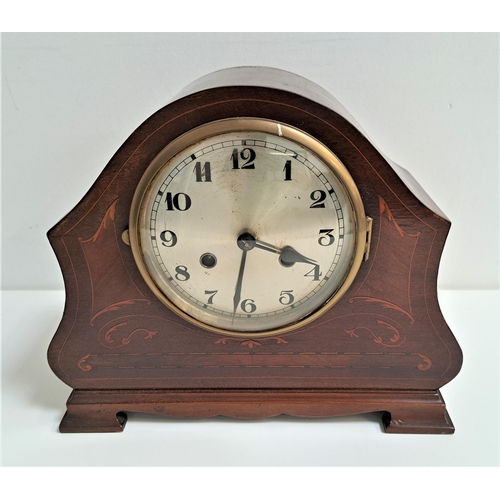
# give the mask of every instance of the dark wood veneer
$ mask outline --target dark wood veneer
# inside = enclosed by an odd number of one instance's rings
[[[389,432],[451,433],[453,428],[438,389],[455,377],[461,368],[462,354],[439,309],[436,286],[438,266],[450,223],[427,208],[414,196],[370,142],[344,118],[328,108],[293,93],[261,87],[225,87],[198,92],[170,104],[146,120],[123,144],[81,202],[47,234],[63,272],[67,296],[63,318],[48,351],[49,364],[58,377],[75,390],[68,401],[68,411],[61,424],[61,432],[118,431],[124,427],[120,412],[135,411],[174,416],[203,417],[218,415],[253,418],[284,414],[312,417],[386,411],[392,416],[384,419]],[[151,160],[173,139],[204,122],[233,117],[260,117],[279,121],[299,128],[311,134],[335,152],[357,183],[367,214],[374,219],[370,257],[343,299],[315,322],[284,335],[258,339],[226,337],[203,330],[184,321],[160,303],[141,278],[128,245],[121,238],[128,225],[129,212],[135,188]]]

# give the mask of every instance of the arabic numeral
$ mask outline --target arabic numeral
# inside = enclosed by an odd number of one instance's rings
[[[250,314],[256,311],[257,308],[255,304],[253,299],[244,299],[241,304],[241,308],[245,313]]]
[[[160,238],[162,242],[162,245],[166,247],[172,247],[176,245],[177,241],[177,236],[173,231],[167,230],[160,233]]]
[[[287,160],[285,166],[283,170],[285,174],[284,179],[286,181],[292,181],[292,175],[291,177],[292,169],[291,160]]]
[[[321,190],[316,190],[311,193],[310,198],[313,202],[310,206],[310,208],[325,208],[325,205],[324,200],[325,200],[327,195],[326,195],[325,191]]]
[[[246,161],[241,167],[241,169],[255,169],[254,160],[255,162],[256,154],[253,149],[247,148],[242,149],[240,153],[237,148],[234,148],[231,157],[233,165],[232,169],[240,169],[239,163],[239,159]]]
[[[201,162],[196,162],[194,169],[195,174],[196,178],[196,182],[211,182],[211,169],[210,162],[205,162],[203,167],[201,166]]]
[[[294,295],[292,294],[293,290],[282,290],[280,294],[279,302],[283,305],[291,305],[294,301]]]
[[[171,211],[175,210],[184,211],[188,210],[191,206],[191,198],[187,194],[183,193],[178,193],[173,196],[171,192],[167,192],[166,197],[167,211]]]
[[[321,229],[319,232],[320,235],[324,234],[318,239],[318,243],[322,246],[328,246],[332,245],[335,241],[335,237],[331,234],[334,230],[335,229]]]
[[[217,294],[218,290],[214,290],[210,291],[209,290],[205,290],[205,295],[209,295],[209,297],[207,303],[208,304],[213,304],[213,299],[216,294]]]
[[[307,273],[303,276],[309,277],[313,277],[313,280],[311,281],[320,281],[320,276],[321,278],[322,274],[320,271],[320,266],[317,264],[315,264],[313,268]]]
[[[190,275],[188,271],[186,266],[178,265],[175,269],[176,272],[175,277],[178,281],[186,281],[190,279]]]

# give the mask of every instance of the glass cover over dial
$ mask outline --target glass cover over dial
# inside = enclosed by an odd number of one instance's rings
[[[334,154],[314,138],[295,128],[276,122],[251,118],[224,120],[210,123],[192,130],[170,144],[157,156],[145,173],[136,191],[131,212],[130,231],[132,250],[142,276],[161,301],[187,320],[210,330],[232,335],[265,336],[292,329],[311,321],[340,299],[354,278],[362,261],[366,236],[366,220],[360,196],[347,170]]]

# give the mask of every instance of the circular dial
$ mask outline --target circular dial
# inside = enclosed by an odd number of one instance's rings
[[[133,252],[141,273],[152,290],[166,305],[191,322],[225,334],[263,336],[294,328],[312,320],[339,299],[352,281],[362,261],[366,231],[364,210],[356,187],[345,167],[327,148],[307,134],[284,124],[258,119],[229,119],[204,125],[185,134],[165,148],[150,165],[137,188],[131,212],[131,242]]]

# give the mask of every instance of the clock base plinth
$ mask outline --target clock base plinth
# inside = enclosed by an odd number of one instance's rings
[[[128,412],[144,413],[182,418],[204,418],[223,416],[246,419],[268,418],[281,415],[310,418],[320,418],[378,412],[383,412],[382,423],[387,433],[430,434],[453,434],[454,428],[439,390],[422,391],[370,390],[211,390],[74,390],[67,402],[67,411],[60,425],[60,432],[69,433],[98,432],[122,432],[125,425]]]
[[[430,405],[425,411],[417,411],[410,405],[400,405],[391,412],[385,412],[382,416],[382,423],[386,433],[405,434],[454,434],[455,428],[447,411],[443,400],[442,404],[438,404]]]
[[[127,414],[123,412],[114,412],[108,405],[94,404],[73,404],[72,399],[76,392],[81,391],[74,391],[68,400],[67,405],[67,410],[60,424],[59,429],[60,433],[87,433],[110,432],[122,432],[127,421]]]

